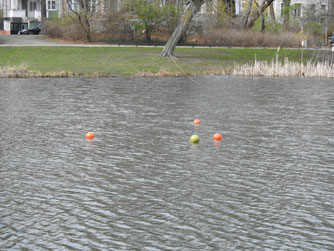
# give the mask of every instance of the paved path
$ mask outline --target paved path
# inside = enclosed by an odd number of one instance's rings
[[[40,35],[0,35],[0,46],[63,46],[84,47],[121,47],[119,46],[126,47],[136,47],[135,45],[117,45],[97,44],[86,44],[70,43],[64,42],[64,43],[46,39],[46,36]],[[145,46],[140,46],[137,47],[151,47],[153,46]]]
[[[135,46],[137,45],[118,45],[96,44],[82,44],[66,42],[64,43],[46,39],[46,36],[40,35],[0,35],[0,47],[3,46],[62,46],[85,47],[158,47],[162,48],[164,46],[141,45]],[[308,48],[311,50],[323,50],[330,51],[330,48]],[[195,48],[210,48],[207,46],[195,46]],[[184,48],[192,48],[192,46],[177,46]],[[228,48],[226,47],[211,47],[214,48]],[[299,49],[297,48],[284,48],[287,49]],[[255,49],[264,49],[259,47],[260,48],[252,48]],[[334,53],[334,48],[333,51]]]
[[[61,45],[60,43],[52,42],[53,41],[46,40],[44,36],[36,35],[0,35],[0,46],[54,46]]]

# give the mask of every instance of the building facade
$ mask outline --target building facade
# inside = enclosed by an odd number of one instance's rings
[[[0,0],[0,34],[16,34],[21,29],[26,28],[30,28],[41,22],[42,13],[41,12],[41,1],[45,1],[46,5],[46,18],[60,18],[65,13],[72,10],[77,11],[80,9],[80,5],[79,0]],[[333,5],[334,0],[290,0],[290,6],[292,6],[290,13],[290,17],[301,18],[306,15],[313,14],[318,14],[327,11],[331,4]],[[87,0],[87,3],[89,11],[104,11],[108,8],[113,8],[119,10],[122,2],[122,0]],[[275,0],[273,3],[273,7],[276,20],[283,23],[283,13],[286,2],[286,0]],[[235,13],[238,15],[242,15],[246,13],[249,0],[235,0]],[[185,4],[187,0],[161,0],[161,4],[165,4],[169,2],[177,4]],[[209,12],[215,13],[214,8],[207,9],[206,4],[203,4],[201,11],[202,14]],[[215,6],[218,0],[213,0],[213,6]]]
[[[64,2],[61,0],[0,0],[0,34],[16,34],[20,29],[33,27],[39,23],[40,23],[42,15],[41,14],[41,1],[46,1],[46,18],[56,18],[61,17],[63,8],[62,7]]]
[[[330,4],[330,0],[290,0],[290,6],[292,6],[290,13],[290,17],[301,18],[308,14],[318,14],[328,11]],[[286,4],[286,0],[275,0],[273,3],[273,7],[275,15],[276,20],[283,23],[283,16],[284,8]],[[242,15],[246,13],[248,4],[249,1],[243,0],[236,0],[236,15]]]

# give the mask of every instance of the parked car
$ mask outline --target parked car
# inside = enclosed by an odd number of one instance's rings
[[[334,35],[332,36],[331,36],[329,41],[331,48],[334,48]]]
[[[38,25],[34,27],[29,29],[23,29],[18,32],[19,35],[25,35],[23,34],[32,35],[38,35],[41,31],[41,27],[42,26]]]

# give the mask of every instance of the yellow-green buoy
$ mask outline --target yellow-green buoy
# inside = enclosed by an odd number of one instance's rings
[[[198,135],[192,135],[190,138],[189,142],[192,143],[199,143],[199,139],[200,140]]]

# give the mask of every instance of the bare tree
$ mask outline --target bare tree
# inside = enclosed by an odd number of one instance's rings
[[[253,1],[254,0],[249,0],[248,5],[248,6],[245,18],[245,23],[244,28],[247,28],[248,24],[248,20],[252,9]]]
[[[193,17],[196,13],[200,11],[201,6],[205,3],[205,0],[189,0],[185,8],[183,13],[180,18],[177,26],[167,42],[162,52],[161,51],[161,56],[168,57],[172,57],[176,46],[182,36],[186,30]]]
[[[90,23],[92,16],[91,10],[89,6],[89,0],[79,0],[78,2],[78,6],[73,5],[74,1],[72,0],[66,0],[69,12],[69,16],[75,25],[78,31],[84,33],[86,38],[88,42],[91,42],[91,30]]]
[[[260,10],[254,13],[251,18],[249,22],[248,21],[248,25],[247,28],[250,29],[254,26],[255,21],[260,17],[260,12],[262,13],[275,1],[273,0],[264,0],[264,1],[260,6]]]
[[[263,5],[265,1],[263,0],[260,5],[255,1],[257,0],[254,0],[255,3],[257,7],[259,16],[260,16],[261,24],[260,31],[263,32],[265,31],[265,19],[263,13],[264,9],[263,11]]]

